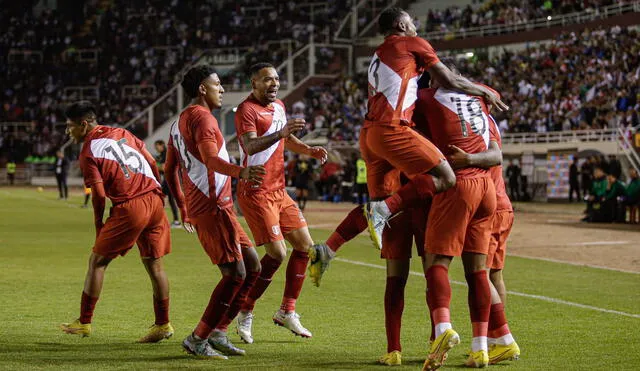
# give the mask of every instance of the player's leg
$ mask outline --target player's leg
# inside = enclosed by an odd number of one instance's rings
[[[304,210],[306,207],[307,202],[308,198],[308,189],[306,185],[302,190],[302,204],[301,211],[305,211]]]
[[[456,181],[455,174],[442,153],[429,141],[413,130],[406,127],[399,128],[377,128],[369,132],[366,139],[368,148],[378,157],[384,158],[389,164],[411,178],[416,178],[416,185],[408,185],[384,201],[371,202],[367,215],[374,240],[380,241],[383,227],[390,217],[402,208],[446,190],[454,186]],[[393,146],[388,145],[393,142]]]

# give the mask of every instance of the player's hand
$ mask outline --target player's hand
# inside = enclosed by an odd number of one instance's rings
[[[491,91],[487,91],[485,94],[484,98],[485,102],[487,105],[489,112],[491,112],[492,108],[495,107],[500,111],[505,111],[509,110],[509,106],[508,106],[502,101],[501,100],[497,94]]]
[[[195,232],[195,228],[188,217],[186,212],[186,208],[183,206],[181,207],[180,208],[180,214],[182,222],[182,225],[185,231],[189,233],[193,233]]]
[[[261,165],[257,166],[249,166],[241,170],[240,174],[240,178],[253,182],[257,184],[261,184],[266,173],[266,169]]]
[[[292,134],[305,129],[306,128],[305,121],[304,119],[296,118],[297,119],[292,119],[288,121],[286,125],[280,130],[280,137],[283,138],[287,138]]]
[[[447,157],[447,159],[453,169],[458,169],[463,168],[469,166],[470,158],[468,153],[458,147],[454,145],[450,145],[448,146],[450,153]]]
[[[327,161],[328,155],[328,153],[326,149],[322,147],[318,146],[313,146],[315,147],[311,147],[309,151],[309,155],[314,158],[320,160],[321,164],[323,164]]]

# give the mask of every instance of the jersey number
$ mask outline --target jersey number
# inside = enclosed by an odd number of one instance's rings
[[[468,137],[467,121],[468,122],[472,132],[478,135],[483,135],[487,127],[485,118],[478,98],[471,98],[464,103],[459,97],[451,97],[451,102],[455,103],[457,114],[460,120],[461,129],[463,137]],[[464,108],[466,112],[462,112]]]
[[[192,163],[191,158],[189,154],[186,150],[186,148],[183,139],[180,135],[174,133],[173,137],[174,143],[183,161],[184,167],[186,168],[187,172],[191,172]]]
[[[128,179],[132,176],[130,170],[135,173],[139,173],[143,171],[143,163],[139,155],[134,151],[129,151],[123,146],[127,142],[126,138],[122,138],[116,142],[118,149],[113,144],[105,148],[105,152],[112,153],[119,165],[124,174],[125,178]],[[130,165],[129,159],[135,158],[137,163],[135,167]],[[122,153],[122,158],[120,154],[120,153]]]

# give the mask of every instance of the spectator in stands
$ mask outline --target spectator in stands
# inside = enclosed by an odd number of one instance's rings
[[[513,201],[519,201],[521,197],[520,196],[520,185],[521,169],[516,160],[510,161],[507,163],[509,164],[506,171],[510,190],[511,194],[510,196]]]
[[[64,200],[68,199],[68,192],[67,179],[69,167],[69,161],[65,158],[63,150],[58,150],[56,153],[55,169],[56,179],[59,191],[59,199]]]
[[[570,165],[569,174],[569,183],[570,187],[569,192],[569,202],[573,202],[573,194],[576,193],[576,200],[579,202],[581,199],[580,192],[579,175],[578,177],[579,172],[577,164],[577,156],[574,156],[572,164]]]

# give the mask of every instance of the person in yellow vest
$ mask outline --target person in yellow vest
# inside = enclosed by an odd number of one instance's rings
[[[357,201],[359,205],[365,204],[368,200],[367,175],[366,165],[364,160],[360,157],[357,158],[356,165],[355,190],[357,197]]]
[[[10,185],[14,185],[16,169],[16,164],[13,160],[9,160],[9,161],[6,166],[7,176]]]

